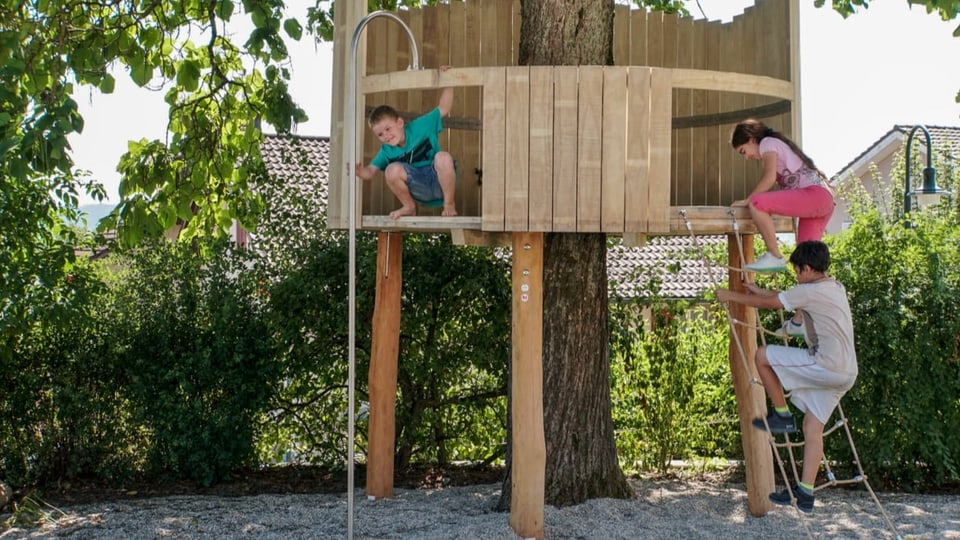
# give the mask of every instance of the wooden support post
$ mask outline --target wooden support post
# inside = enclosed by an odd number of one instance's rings
[[[372,325],[372,338],[369,377],[369,422],[366,491],[368,497],[381,498],[393,496],[395,433],[395,414],[399,345],[402,269],[402,233],[381,231],[378,237],[378,248],[375,304]]]
[[[513,234],[512,299],[512,367],[511,371],[512,405],[512,425],[511,503],[510,525],[520,537],[542,539],[544,532],[545,466],[545,443],[543,421],[542,323],[543,317],[542,287],[543,265],[543,233],[518,232]]]
[[[752,419],[766,415],[766,397],[762,385],[752,384],[751,380],[758,379],[754,358],[757,348],[757,339],[755,327],[757,323],[756,309],[736,303],[731,302],[728,307],[731,317],[744,323],[732,329],[737,335],[731,335],[729,354],[729,361],[737,400],[745,463],[748,498],[748,509],[753,516],[764,516],[772,506],[767,497],[774,488],[774,477],[773,458],[767,434],[752,427]],[[753,259],[753,235],[743,235],[745,261],[740,260],[736,235],[728,234],[728,266],[739,268]],[[745,292],[740,271],[730,270],[729,275],[729,284],[732,291]],[[742,345],[743,359],[737,341]]]

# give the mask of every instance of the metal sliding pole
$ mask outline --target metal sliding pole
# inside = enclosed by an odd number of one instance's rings
[[[357,52],[363,29],[373,18],[386,17],[399,23],[405,30],[409,40],[412,56],[412,64],[408,69],[415,70],[419,69],[419,53],[412,31],[399,16],[392,12],[382,10],[368,14],[357,25],[352,37],[349,59],[348,96],[348,121],[343,131],[349,138],[348,166],[349,208],[348,212],[349,228],[348,331],[349,335],[348,348],[348,431],[346,455],[348,512],[347,521],[347,540],[353,540],[354,518],[354,461],[355,429],[355,372],[356,356],[355,352],[356,330],[356,262],[357,192],[356,163],[358,163],[357,134],[358,125],[357,110],[357,81],[358,75]]]

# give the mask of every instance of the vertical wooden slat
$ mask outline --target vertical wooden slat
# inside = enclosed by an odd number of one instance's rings
[[[544,535],[544,511],[546,455],[543,422],[543,369],[542,365],[543,319],[543,233],[513,233],[512,300],[512,356],[511,381],[512,414],[511,423],[513,436],[512,451],[510,513],[509,523],[519,537],[543,539]]]
[[[652,67],[664,67],[663,39],[663,14],[659,12],[651,12],[647,14],[646,34],[647,64]]]
[[[709,128],[703,127],[690,128],[690,150],[691,154],[690,169],[691,205],[707,205],[706,193],[708,180],[706,174],[706,169],[708,161],[706,142]],[[706,21],[701,20],[692,22],[692,62],[691,67],[697,69],[706,69],[708,54],[706,46],[707,29],[709,25]],[[700,90],[692,90],[690,94],[690,114],[694,116],[701,116],[707,113],[706,101],[708,92]]]
[[[671,71],[667,69],[654,69],[651,76],[650,164],[650,195],[647,228],[647,232],[669,232],[670,192],[671,117],[672,103],[672,82]]]
[[[554,164],[553,160],[554,142],[553,68],[544,66],[530,67],[530,163],[529,178],[530,192],[529,231],[552,231],[553,191]]]
[[[528,231],[529,197],[529,167],[530,110],[529,68],[525,66],[506,68],[506,118],[505,163],[510,165],[505,167],[505,199],[504,226],[507,231]]]
[[[603,86],[601,188],[601,230],[605,232],[623,232],[625,215],[625,181],[627,121],[626,99],[627,89],[626,70],[618,66],[603,68]]]
[[[722,144],[725,151],[721,153],[721,171],[722,177],[721,204],[728,205],[734,201],[742,198],[747,194],[743,192],[744,176],[746,171],[745,160],[728,145],[730,133],[738,120],[724,126]],[[745,45],[741,37],[743,15],[735,16],[732,22],[724,25],[722,35],[721,50],[726,51],[740,50]],[[743,99],[741,94],[730,92],[723,92],[720,97],[721,112],[725,112],[743,110]],[[743,68],[742,55],[720,54],[721,71],[734,72],[742,72]]]
[[[482,170],[481,156],[483,133],[479,131],[468,131],[463,134],[463,147],[462,156],[463,162],[460,167],[460,182],[466,185],[473,185],[478,196],[469,204],[457,210],[466,215],[481,215],[483,186],[476,170]],[[468,67],[480,66],[480,49],[475,46],[464,46],[465,43],[480,43],[481,19],[480,5],[478,0],[468,0],[464,6],[464,31],[462,40],[459,36],[451,35],[451,39],[457,41],[456,47],[463,52],[463,66]],[[464,91],[463,113],[465,117],[482,118],[482,101],[480,87],[466,87]]]
[[[613,59],[614,65],[630,65],[631,40],[630,35],[630,7],[626,5],[618,5],[615,6],[614,19],[614,30]]]
[[[358,136],[358,145],[363,144],[357,127],[346,125],[350,116],[347,106],[350,100],[347,91],[349,74],[353,67],[348,65],[349,61],[352,34],[356,24],[366,15],[366,5],[362,3],[350,3],[346,8],[335,12],[333,68],[332,72],[334,81],[331,104],[331,133],[330,174],[328,183],[327,228],[349,228],[347,220],[349,215],[349,189],[346,170],[346,165],[349,160],[349,136]],[[358,99],[357,117],[362,118],[362,101]],[[363,57],[363,43],[361,39],[359,58]]]
[[[458,212],[462,215],[479,215],[475,213],[470,213],[468,208],[477,206],[475,199],[471,204],[466,201],[479,197],[474,175],[465,171],[471,171],[479,165],[469,163],[464,152],[465,140],[468,130],[446,130],[448,137],[447,148],[458,164],[458,175],[456,189],[456,202]],[[448,51],[447,64],[456,67],[465,67],[465,47],[460,46],[465,32],[465,9],[463,1],[453,1],[449,6],[447,25],[449,30],[446,34],[446,43],[445,47]],[[464,118],[466,114],[466,93],[463,87],[454,88],[454,102],[450,114],[452,118]]]
[[[650,91],[651,73],[648,67],[635,67],[630,69],[628,75],[627,118],[628,122],[626,172],[627,185],[625,189],[625,232],[646,232],[646,227],[650,185],[649,169],[650,135]]]
[[[375,304],[372,325],[371,352],[369,372],[369,418],[366,490],[367,496],[381,498],[393,496],[395,417],[399,348],[402,278],[402,232],[380,232],[378,236]]]
[[[553,157],[554,161],[553,196],[553,231],[558,232],[576,232],[577,197],[578,115],[578,70],[575,66],[554,67],[554,142]]]
[[[793,83],[794,93],[790,115],[790,131],[795,142],[802,145],[801,112],[801,104],[800,95],[801,85],[799,47],[800,34],[799,29],[799,0],[786,0],[790,3],[788,7],[789,15],[789,60],[789,79]]]
[[[603,78],[603,68],[599,66],[580,66],[579,71],[578,122],[577,183],[577,232],[600,232],[601,204],[602,106]]]
[[[398,69],[389,62],[395,61],[395,51],[397,47],[397,40],[401,37],[399,25],[394,22],[381,18],[370,21],[365,31],[367,38],[367,74],[387,73]],[[392,101],[397,93],[378,92],[363,96],[363,116],[359,119],[358,128],[364,132],[364,144],[359,157],[364,164],[368,164],[380,149],[381,144],[370,130],[367,120],[367,108],[387,104],[397,105]],[[363,198],[362,206],[364,215],[384,215],[392,209],[391,205],[395,204],[395,198],[386,186],[381,174],[369,182],[360,182]]]
[[[484,150],[482,158],[483,180],[483,198],[482,229],[489,231],[504,231],[504,211],[505,137],[506,133],[505,120],[506,75],[504,68],[489,68],[484,71],[483,102],[483,146]]]
[[[632,9],[630,19],[630,34],[631,38],[630,49],[630,61],[629,65],[638,66],[646,66],[650,65],[647,57],[648,43],[648,38],[647,23],[648,19],[647,12],[641,9]]]
[[[721,201],[721,154],[730,152],[723,125],[705,127],[706,137],[706,157],[705,182],[706,186],[705,205],[712,206],[728,204],[729,201]],[[720,38],[722,27],[719,22],[711,22],[706,25],[705,49],[706,63],[706,69],[713,70],[720,70]],[[720,93],[715,91],[706,92],[706,113],[720,113]]]
[[[693,204],[692,151],[691,128],[683,128],[673,130],[675,143],[672,152],[674,156],[674,169],[675,185],[672,197],[672,204],[680,206],[688,206]],[[677,19],[677,68],[691,68],[693,64],[694,49],[693,38],[693,20],[687,17]],[[690,116],[692,111],[692,91],[688,89],[677,89],[676,94],[676,101],[674,105],[674,117],[683,117]]]
[[[522,19],[521,14],[521,0],[512,0],[509,23],[511,31],[510,48],[510,53],[508,59],[510,65],[518,65],[519,47],[521,24]]]
[[[495,7],[497,36],[496,41],[496,65],[507,66],[515,65],[513,50],[512,46],[514,34],[513,35],[512,20],[514,4],[513,0],[499,0],[493,3]]]

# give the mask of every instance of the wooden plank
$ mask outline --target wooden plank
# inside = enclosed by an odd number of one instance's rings
[[[334,80],[331,104],[331,131],[330,174],[328,186],[327,227],[331,229],[348,228],[349,204],[349,191],[347,167],[350,149],[349,136],[360,137],[355,126],[347,125],[351,115],[347,108],[351,98],[347,95],[347,80],[353,67],[349,65],[352,32],[356,25],[366,15],[366,5],[362,3],[350,3],[346,8],[335,12],[334,38],[332,75]],[[362,102],[358,99],[356,112],[357,118],[362,118]],[[363,38],[357,52],[361,59],[364,46]],[[358,142],[358,149],[362,147],[362,142]]]
[[[647,65],[654,67],[672,67],[665,65],[664,60],[662,37],[663,31],[663,14],[659,12],[651,12],[647,14],[646,37]]]
[[[770,436],[751,427],[752,418],[766,416],[765,397],[762,387],[751,383],[758,375],[753,363],[743,359],[752,359],[757,349],[757,337],[754,328],[757,323],[757,310],[738,303],[729,303],[728,309],[731,320],[742,321],[741,325],[731,326],[731,335],[729,351],[729,362],[738,406],[743,450],[745,455],[749,512],[755,516],[762,516],[772,507],[766,496],[774,487],[775,480],[772,455],[768,441]],[[728,237],[728,265],[735,267],[741,266],[735,237]],[[731,270],[728,277],[730,289],[739,292],[745,292],[741,272]],[[744,238],[744,255],[752,259],[753,245],[751,236]]]
[[[673,75],[675,88],[692,88],[710,90],[721,90],[773,97],[784,99],[793,99],[793,85],[789,82],[761,75],[752,75],[728,71],[729,68],[737,67],[737,60],[728,60],[719,71],[687,69],[675,69]],[[743,108],[742,104],[736,108]]]
[[[693,128],[689,130],[690,136],[690,176],[691,204],[708,204],[706,196],[707,182],[706,168],[708,163],[706,141],[709,128]],[[708,54],[706,47],[707,29],[708,25],[705,20],[692,21],[692,68],[697,69],[706,69]],[[707,97],[707,92],[702,90],[691,90],[690,95],[690,114],[694,116],[702,115],[707,113],[706,103]]]
[[[529,68],[524,66],[506,68],[506,102],[505,163],[510,165],[505,167],[504,192],[505,196],[504,211],[504,228],[509,231],[528,231],[529,197],[529,166],[530,152],[529,148],[530,130],[530,91]]]
[[[661,232],[669,229],[670,188],[671,136],[672,85],[670,78],[672,70],[654,69],[651,76],[650,166],[650,199],[648,204],[647,227],[646,232]]]
[[[648,19],[646,10],[638,9],[632,9],[630,20],[630,34],[631,38],[630,47],[630,60],[629,65],[638,66],[646,66],[650,65],[647,58],[647,41],[648,37],[647,24]]]
[[[626,165],[625,211],[624,230],[642,232],[646,231],[646,217],[648,212],[650,181],[649,173],[650,129],[650,89],[651,69],[646,67],[629,68],[628,77],[627,115],[628,131]]]
[[[530,67],[530,131],[529,180],[530,190],[528,231],[552,231],[553,207],[553,191],[554,163],[552,158],[554,149],[554,110],[553,67]]]
[[[459,213],[470,215],[481,215],[482,209],[482,193],[483,189],[481,177],[476,171],[482,171],[481,156],[482,142],[482,133],[471,133],[464,133],[463,162],[460,171],[460,182],[473,187],[478,193],[473,205],[466,205],[458,209]],[[463,47],[463,43],[480,43],[481,16],[479,1],[473,0],[465,3],[464,16],[464,29],[463,38],[457,47],[463,51],[463,67],[469,67],[480,66],[480,54],[479,47]],[[464,92],[464,116],[480,118],[482,114],[482,102],[480,86],[468,86]],[[479,83],[482,84],[482,73]]]
[[[402,277],[402,232],[382,232],[378,235],[375,303],[372,324],[371,351],[369,373],[369,418],[366,491],[367,497],[384,498],[393,496],[395,417],[399,349]]]
[[[674,137],[674,145],[671,152],[674,157],[673,173],[674,181],[671,198],[673,204],[693,204],[692,151],[691,129],[673,129]],[[687,69],[692,68],[694,51],[692,19],[688,17],[678,18],[676,29],[677,63],[676,67]],[[674,117],[691,116],[692,108],[692,97],[690,89],[675,89]]]
[[[793,86],[794,94],[791,99],[792,107],[790,118],[790,126],[793,140],[802,147],[801,108],[802,104],[800,97],[801,85],[799,50],[800,33],[799,28],[799,9],[798,0],[787,0],[789,4],[789,53],[789,79]]]
[[[482,219],[477,216],[457,216],[453,217],[431,216],[406,216],[395,220],[386,215],[377,216],[363,216],[362,223],[362,228],[366,230],[414,230],[420,232],[442,232],[447,233],[453,230],[462,229],[480,230],[482,226]]]
[[[619,4],[615,6],[614,17],[613,58],[613,64],[621,66],[630,65],[630,6]]]
[[[577,183],[577,232],[599,232],[601,215],[601,177],[602,129],[603,66],[580,66],[579,71],[578,122]]]
[[[500,0],[495,2],[497,9],[497,27],[498,31],[497,50],[497,65],[508,66],[512,66],[517,64],[517,52],[514,48],[514,40],[519,38],[519,29],[514,30],[514,10],[519,14],[519,0]]]
[[[468,213],[468,208],[476,208],[478,204],[479,193],[473,174],[465,174],[465,171],[471,171],[480,165],[476,162],[468,163],[465,157],[464,148],[467,131],[446,129],[448,143],[445,148],[451,153],[457,164],[457,171],[456,202],[458,214],[477,215]],[[445,48],[448,52],[446,63],[455,67],[464,67],[465,52],[461,44],[464,35],[465,15],[464,2],[459,1],[449,4]],[[466,92],[465,88],[455,88],[453,106],[451,110],[451,117],[462,118],[466,116],[465,101]],[[441,88],[447,84],[445,78],[441,77]]]
[[[607,66],[603,72],[601,190],[601,230],[605,232],[623,232],[625,215],[626,177],[627,103],[627,70],[621,67]]]
[[[505,115],[506,79],[505,69],[488,68],[485,72],[483,92],[483,144],[482,167],[483,173],[482,208],[483,230],[494,231],[504,230],[504,217],[505,193],[504,176],[506,172],[505,161],[505,151],[506,121]]]
[[[736,122],[723,126],[723,141],[724,150],[721,154],[722,189],[721,193],[720,204],[728,205],[744,195],[742,188],[743,180],[746,170],[746,161],[729,146],[730,135]],[[731,23],[724,25],[722,35],[721,50],[737,50],[746,45],[741,36],[741,31],[743,15],[735,16]],[[736,89],[723,92],[720,97],[721,103],[721,111],[733,111],[743,109],[743,99]],[[742,59],[740,55],[721,54],[721,72],[743,72]],[[682,74],[677,75],[682,78]]]
[[[543,420],[543,369],[542,365],[543,317],[543,233],[514,233],[512,276],[512,345],[511,391],[512,407],[511,424],[513,437],[512,446],[510,525],[521,538],[543,538],[545,474],[546,453]]]
[[[722,126],[717,125],[704,128],[706,135],[705,145],[706,155],[706,164],[704,176],[706,188],[704,205],[721,205],[721,153],[728,152],[728,142],[724,135]],[[720,66],[720,38],[722,27],[719,23],[711,22],[706,26],[705,46],[706,70],[718,70]],[[707,91],[705,112],[716,113],[720,112],[720,91]]]
[[[377,18],[370,21],[365,31],[367,38],[367,73],[387,73],[396,69],[389,63],[395,61],[398,40],[402,37],[406,41],[406,35],[400,36],[400,25],[382,18]],[[381,174],[369,182],[361,182],[359,186],[362,192],[362,214],[384,214],[389,212],[394,204],[395,198],[386,186]],[[363,138],[364,142],[360,159],[361,163],[368,164],[380,149],[381,143],[370,130],[366,113],[358,123],[358,129],[363,130]],[[367,111],[367,106],[374,107],[384,104],[390,104],[396,93],[378,92],[376,93],[363,93],[361,100],[363,104],[363,110]]]
[[[576,232],[577,200],[578,108],[578,71],[576,67],[568,66],[554,67],[554,140],[553,159],[554,163],[553,192],[553,232]]]

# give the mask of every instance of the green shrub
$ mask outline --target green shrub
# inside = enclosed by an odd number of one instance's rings
[[[208,485],[228,477],[236,468],[257,464],[254,443],[256,419],[267,411],[280,373],[258,296],[258,282],[249,268],[248,255],[222,243],[200,252],[183,243],[159,242],[134,251],[123,261],[128,265],[116,283],[115,311],[123,316],[117,323],[116,352],[121,374],[117,382],[130,407],[133,422],[144,429],[149,443],[144,447],[146,474],[193,479]]]

